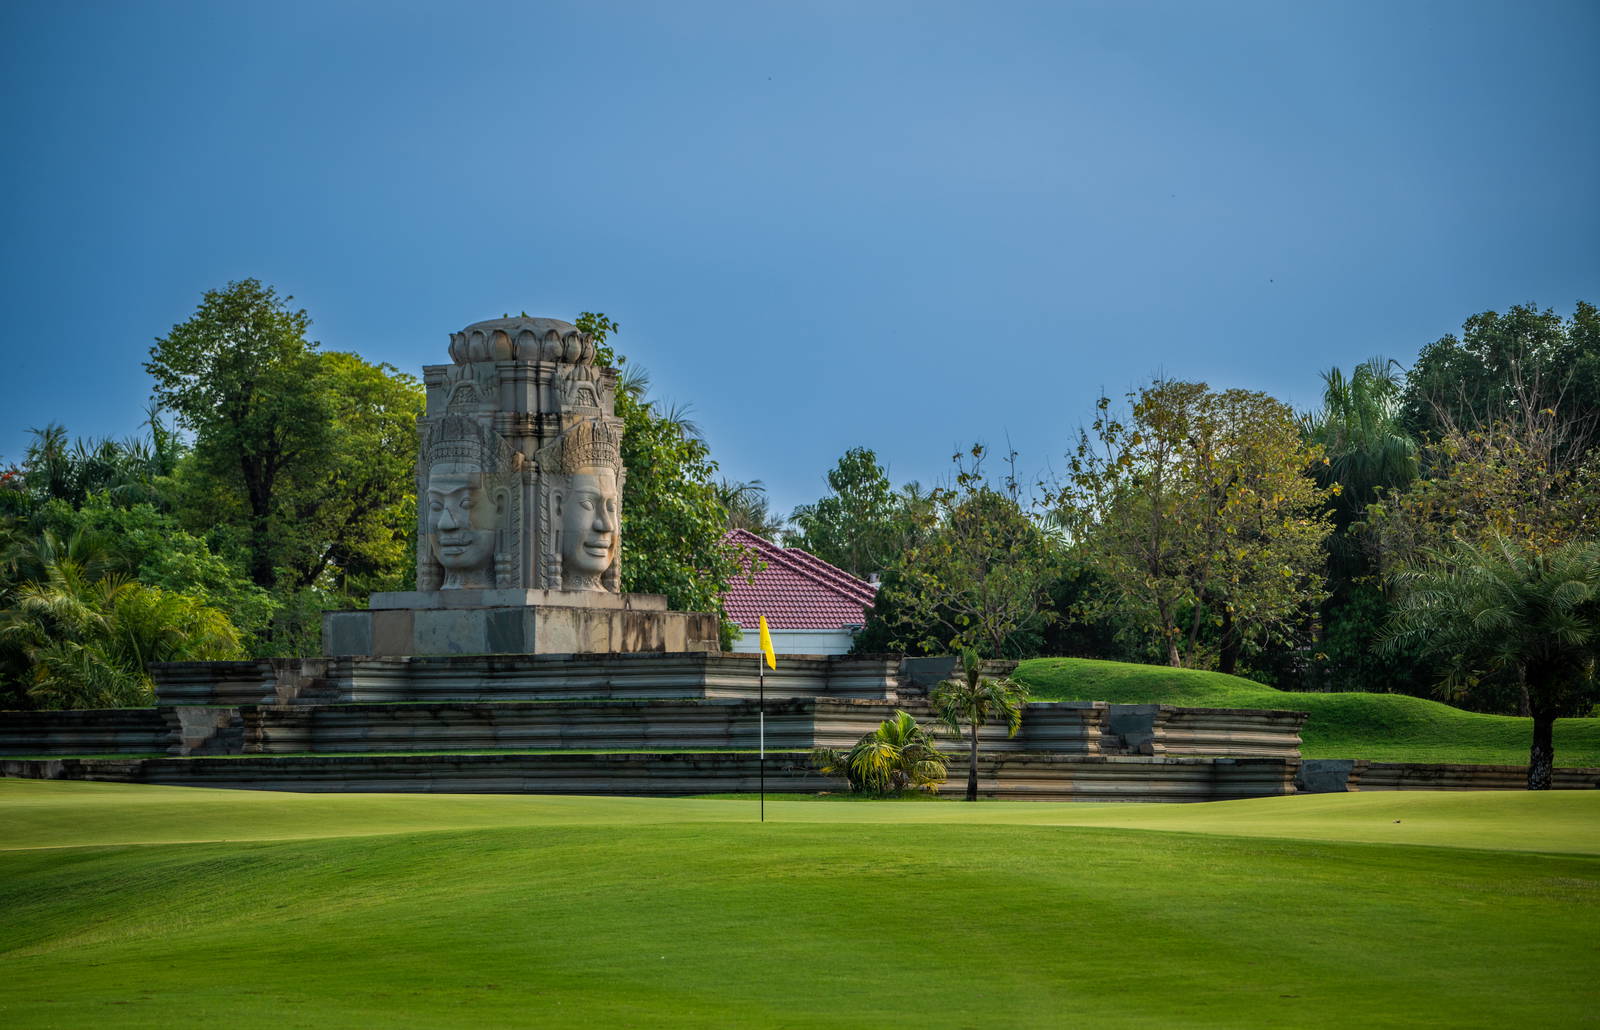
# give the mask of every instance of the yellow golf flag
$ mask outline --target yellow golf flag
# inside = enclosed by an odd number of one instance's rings
[[[768,667],[774,669],[776,668],[775,658],[768,627],[767,622],[764,616],[759,616],[760,647]]]

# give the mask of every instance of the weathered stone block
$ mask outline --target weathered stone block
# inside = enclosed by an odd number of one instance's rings
[[[401,655],[409,653],[413,647],[414,615],[410,609],[372,610],[372,655]]]
[[[367,611],[332,611],[323,613],[324,654],[333,655],[373,655],[373,634],[371,613]]]

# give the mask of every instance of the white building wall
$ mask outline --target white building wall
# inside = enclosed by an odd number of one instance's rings
[[[848,653],[853,643],[853,631],[846,629],[821,630],[807,629],[770,629],[769,633],[775,653],[830,655]],[[734,653],[760,653],[759,630],[746,628],[732,646]]]

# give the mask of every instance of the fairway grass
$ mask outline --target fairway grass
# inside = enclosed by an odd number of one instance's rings
[[[1182,706],[1296,710],[1310,713],[1301,733],[1304,758],[1354,758],[1391,762],[1526,765],[1532,732],[1531,719],[1466,712],[1435,701],[1398,694],[1286,692],[1235,676],[1215,672],[1075,658],[1047,658],[1022,662],[1014,675],[1029,688],[1033,700],[1095,700],[1116,703],[1162,703]],[[1555,764],[1560,767],[1600,767],[1600,719],[1559,719],[1554,727]]]
[[[44,1026],[736,1026],[1440,1026],[1585,1026],[1595,1008],[1593,929],[1600,889],[1600,793],[1329,794],[1196,805],[1000,803],[846,804],[769,800],[765,825],[749,801],[518,796],[314,795],[0,779],[0,1026]]]

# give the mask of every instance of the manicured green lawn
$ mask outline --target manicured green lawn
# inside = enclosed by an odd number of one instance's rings
[[[1531,719],[1469,713],[1432,700],[1392,694],[1284,692],[1249,680],[1213,672],[1082,659],[1054,658],[1022,662],[1015,676],[1029,687],[1034,700],[1098,700],[1116,703],[1165,703],[1183,706],[1301,710],[1311,714],[1302,731],[1304,758],[1361,758],[1385,761],[1526,765],[1531,737]],[[1566,767],[1600,767],[1600,718],[1558,720],[1555,729],[1556,765]]]
[[[795,1026],[1582,1026],[1595,1012],[1593,929],[1600,900],[1600,793],[1324,795],[1188,806],[1019,803],[843,804],[769,800],[764,826],[748,801],[500,796],[308,795],[0,779],[0,1025],[7,1026]]]

